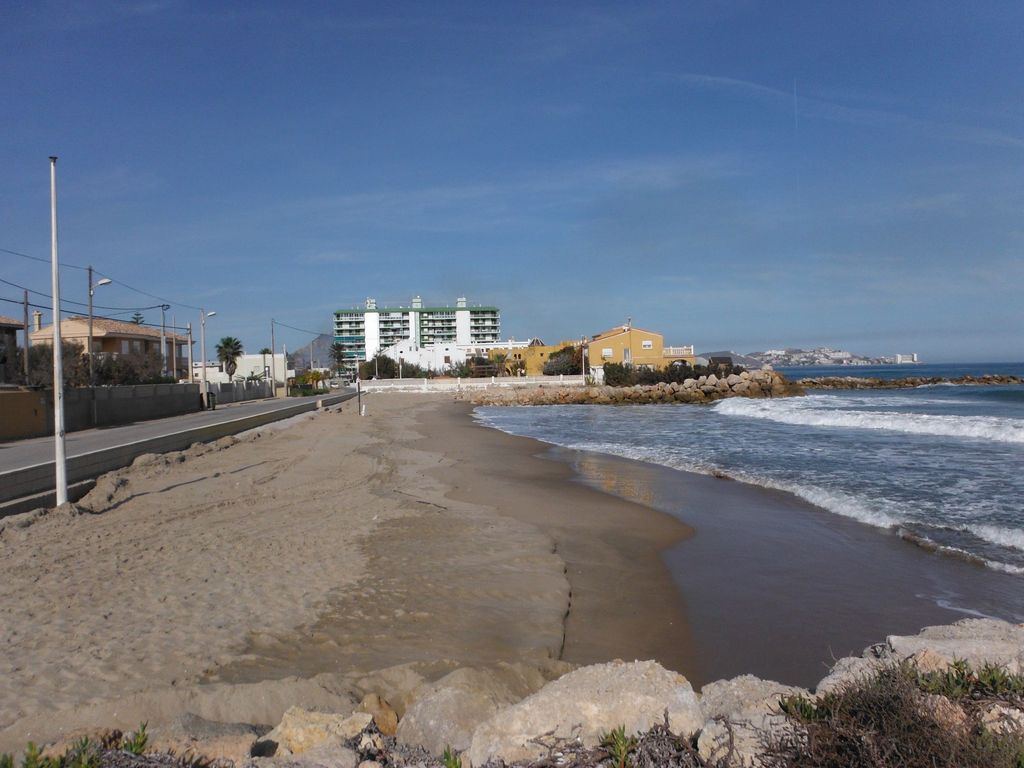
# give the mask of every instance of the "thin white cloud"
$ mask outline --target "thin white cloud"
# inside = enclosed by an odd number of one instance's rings
[[[822,99],[802,95],[794,100],[794,93],[751,81],[696,73],[673,73],[671,78],[689,87],[728,92],[759,101],[780,110],[796,111],[800,118],[820,119],[849,124],[875,127],[884,126],[924,133],[933,137],[979,145],[1020,149],[1024,149],[1024,138],[984,127],[927,120],[887,111],[860,107],[853,107]]]
[[[308,199],[288,203],[281,210],[285,216],[302,218],[314,215],[334,221],[346,221],[433,232],[480,231],[509,225],[554,208],[568,208],[586,206],[606,196],[627,193],[666,192],[703,181],[737,176],[747,172],[737,158],[726,155],[705,157],[681,156],[618,159],[520,174],[499,180],[408,189],[390,189]]]

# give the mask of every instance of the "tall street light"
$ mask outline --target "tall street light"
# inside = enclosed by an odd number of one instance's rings
[[[89,385],[94,386],[93,335],[93,296],[97,287],[111,284],[111,280],[107,278],[102,278],[94,283],[93,280],[93,269],[91,265],[87,268],[88,278],[88,338],[87,342]]]
[[[201,356],[202,360],[201,383],[201,391],[202,405],[204,409],[208,408],[207,360],[205,346],[205,339],[206,319],[216,315],[216,311],[207,312],[201,308],[200,312],[201,328]]]

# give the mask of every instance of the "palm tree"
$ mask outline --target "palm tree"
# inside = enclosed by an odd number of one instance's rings
[[[225,371],[229,377],[233,376],[237,367],[236,359],[243,354],[242,342],[234,337],[223,337],[216,346],[217,358],[224,366]]]

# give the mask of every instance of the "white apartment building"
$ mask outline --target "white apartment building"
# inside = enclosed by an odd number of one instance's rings
[[[370,359],[383,350],[408,340],[414,348],[454,345],[473,346],[498,343],[500,336],[500,310],[493,306],[470,305],[465,297],[458,298],[454,306],[424,306],[422,299],[416,295],[409,306],[378,307],[375,299],[367,298],[364,307],[336,311],[334,323],[335,343],[342,345],[346,369],[353,373],[360,362]]]

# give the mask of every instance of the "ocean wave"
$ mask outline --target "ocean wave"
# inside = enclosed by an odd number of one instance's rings
[[[830,513],[881,529],[895,532],[906,541],[929,551],[982,565],[990,569],[1016,575],[1024,575],[1024,567],[992,559],[992,553],[980,554],[939,542],[921,528],[935,529],[935,535],[942,539],[941,531],[967,533],[986,543],[1010,550],[1024,550],[1024,531],[983,524],[929,524],[917,519],[917,515],[900,514],[900,503],[884,498],[874,498],[829,487],[814,480],[804,482],[728,468],[712,460],[682,455],[670,446],[662,444],[631,445],[537,429],[537,425],[508,418],[511,414],[508,409],[490,412],[475,409],[474,415],[481,423],[508,433],[528,436],[546,443],[568,449],[605,454],[662,466],[676,470],[732,479],[748,484],[792,494]],[[738,400],[720,401],[716,406],[730,405]],[[803,413],[795,412],[796,416],[814,415],[805,408]],[[759,401],[743,401],[754,405]]]
[[[978,524],[964,525],[962,529],[990,543],[1009,549],[1024,551],[1024,530],[1008,528],[997,526]]]
[[[714,403],[713,409],[721,415],[762,419],[779,423],[802,426],[879,430],[916,434],[987,440],[993,442],[1024,444],[1024,420],[998,417],[919,414],[896,412],[878,412],[848,411],[793,405],[777,400],[752,400],[744,398],[731,398]]]

